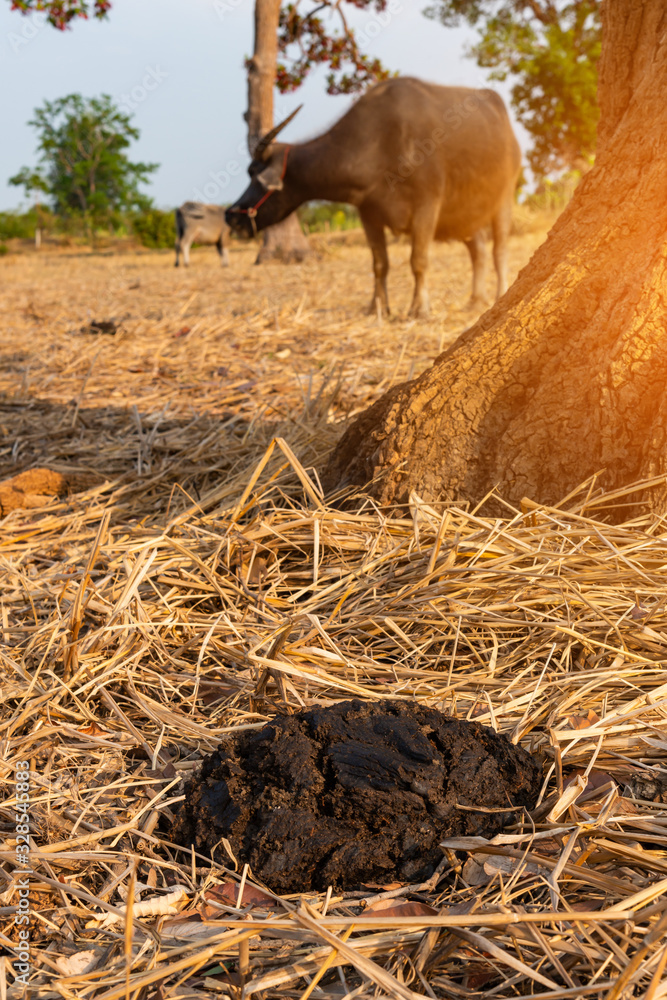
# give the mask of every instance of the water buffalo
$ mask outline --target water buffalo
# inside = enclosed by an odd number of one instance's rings
[[[411,263],[415,284],[410,315],[420,315],[429,311],[425,282],[431,240],[462,240],[469,250],[473,268],[473,301],[484,300],[485,231],[492,228],[498,297],[506,290],[507,244],[513,199],[520,166],[520,151],[502,100],[494,91],[440,86],[404,76],[380,83],[363,95],[329,131],[311,141],[290,145],[274,141],[296,111],[257,143],[249,170],[251,182],[239,200],[226,211],[226,221],[236,232],[249,236],[285,218],[302,203],[316,199],[348,202],[357,207],[373,257],[375,285],[371,309],[389,311],[386,281],[389,268],[384,228],[411,236]]]
[[[229,266],[229,255],[225,243],[228,236],[228,227],[225,221],[225,209],[219,206],[188,201],[175,210],[176,233],[177,233],[175,246],[176,254],[175,266],[179,267],[179,255],[182,250],[185,267],[189,265],[189,253],[192,243],[215,244],[223,266]]]

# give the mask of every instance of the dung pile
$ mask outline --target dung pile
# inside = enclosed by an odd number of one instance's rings
[[[440,840],[456,835],[493,835],[513,817],[512,807],[534,806],[540,788],[541,770],[529,753],[478,723],[460,721],[414,703],[390,702],[369,703],[353,700],[288,716],[278,716],[261,728],[231,737],[203,762],[200,775],[185,786],[185,801],[173,824],[171,839],[228,864],[221,840],[226,837],[238,861],[249,863],[254,874],[276,892],[350,888],[371,881],[420,881],[429,878],[442,856]]]

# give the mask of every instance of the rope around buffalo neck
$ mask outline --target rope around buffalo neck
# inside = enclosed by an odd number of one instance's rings
[[[248,208],[232,208],[231,211],[241,214],[247,214],[251,222],[254,237],[258,232],[255,219],[259,209],[277,189],[266,190],[264,195],[257,201],[255,205]],[[283,165],[280,180],[282,182],[286,173],[288,154],[290,150],[290,146],[285,146]]]

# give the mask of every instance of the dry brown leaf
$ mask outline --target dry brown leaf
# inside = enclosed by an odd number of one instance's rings
[[[470,885],[475,886],[485,885],[500,872],[505,877],[511,877],[520,868],[522,877],[526,875],[548,875],[548,869],[532,862],[526,862],[522,863],[519,859],[507,857],[503,855],[480,854],[470,855],[463,868],[463,877]]]
[[[268,571],[268,565],[267,560],[262,557],[256,557],[253,561],[249,571],[247,574],[247,581],[248,585],[256,585],[261,583]]]
[[[513,858],[502,855],[487,855],[484,859],[483,863],[484,871],[491,876],[497,872],[501,872],[505,875],[512,875],[520,868],[522,875],[531,875],[548,874],[549,869],[533,862],[522,862],[521,859]]]
[[[589,728],[601,720],[599,717],[593,710],[590,710],[586,716],[575,715],[567,716],[566,719],[572,729],[585,729]]]
[[[238,692],[238,688],[230,685],[220,684],[213,682],[205,682],[200,685],[199,692],[199,698],[206,707],[230,697]]]
[[[466,968],[466,974],[464,978],[464,986],[469,990],[479,990],[486,985],[492,980],[497,977],[498,973],[491,967],[487,964],[470,963]]]
[[[239,882],[228,881],[206,890],[203,895],[204,900],[208,903],[218,902],[228,906],[236,907],[239,893]],[[258,887],[246,882],[240,903],[241,906],[278,906],[279,902],[266,892]]]
[[[637,815],[640,811],[631,800],[620,796],[614,804],[614,815]],[[588,815],[592,818],[596,818],[605,807],[605,803],[603,799],[599,800],[597,799],[593,801],[584,803],[583,807]]]
[[[116,734],[113,733],[104,729],[93,720],[90,724],[84,727],[80,727],[76,730],[81,734],[90,736],[115,739]]]
[[[166,918],[162,925],[163,928],[174,927],[182,923],[202,923],[202,916],[199,909],[186,909],[179,912],[177,916]]]
[[[245,557],[241,554],[233,563],[233,568],[241,580],[248,586],[257,586],[261,584],[268,571],[268,561],[263,557],[256,554],[254,558],[250,558],[246,550]]]
[[[427,916],[433,916],[438,915],[439,911],[433,907],[429,905],[419,901],[397,900],[387,899],[385,900],[378,900],[370,904],[365,912],[367,914],[370,912],[387,917],[394,916],[410,917]]]
[[[560,856],[562,850],[562,846],[556,838],[545,838],[544,840],[540,840],[539,845],[539,853],[548,857],[551,856]]]
[[[611,782],[615,783],[615,778],[607,772],[593,769],[589,772],[587,783],[581,794],[582,795],[607,785]],[[567,788],[576,780],[577,776],[583,776],[585,772],[584,769],[577,769],[568,776],[564,783],[564,787]]]
[[[478,863],[472,855],[466,861],[462,870],[462,875],[465,882],[474,887],[487,884],[490,880],[491,876],[485,872],[483,864]]]

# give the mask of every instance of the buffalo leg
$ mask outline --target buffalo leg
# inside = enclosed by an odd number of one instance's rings
[[[187,238],[183,240],[181,245],[182,249],[184,266],[189,267],[190,261],[189,253],[191,244],[192,241],[188,241]]]
[[[390,314],[387,289],[387,279],[389,264],[384,226],[372,219],[365,212],[360,212],[361,219],[368,244],[371,250],[373,259],[374,285],[374,292],[369,310],[369,314]]]
[[[508,247],[508,238],[510,234],[513,197],[509,197],[492,221],[493,243],[493,253],[494,263],[497,279],[496,299],[500,298],[505,292],[508,286],[507,275]]]
[[[426,274],[428,267],[428,257],[429,247],[435,235],[436,221],[436,213],[434,207],[429,204],[421,207],[416,211],[413,218],[412,235],[411,267],[415,282],[413,297],[409,312],[410,317],[427,316],[429,311],[429,303],[426,285]]]
[[[221,263],[223,267],[229,266],[229,256],[227,248],[223,247],[222,239],[217,241],[216,246],[217,251],[220,257]]]
[[[485,289],[486,277],[486,262],[487,258],[484,232],[480,229],[465,244],[470,254],[473,272],[472,293],[469,304],[470,308],[478,307],[486,303]]]
[[[177,238],[175,245],[175,250],[176,254],[175,265],[177,268],[179,265],[179,258],[181,250],[181,245],[180,238]]]

